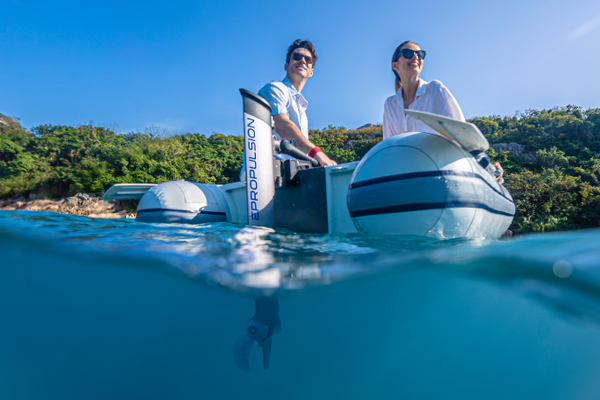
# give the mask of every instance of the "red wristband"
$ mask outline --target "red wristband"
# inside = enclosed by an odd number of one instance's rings
[[[309,156],[309,157],[314,158],[314,156],[318,153],[323,151],[318,147],[316,146],[310,151]]]

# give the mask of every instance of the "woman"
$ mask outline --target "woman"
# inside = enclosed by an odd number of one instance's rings
[[[395,75],[395,82],[396,94],[387,99],[384,106],[383,133],[383,139],[402,133],[414,131],[436,133],[433,129],[411,117],[407,116],[403,110],[407,109],[429,112],[461,121],[466,121],[462,112],[456,100],[445,86],[439,81],[435,80],[427,82],[419,78],[423,66],[423,62],[426,54],[416,42],[405,41],[396,48],[392,58],[392,69]],[[502,173],[497,178],[498,182],[502,180],[503,170],[498,162],[493,164]]]

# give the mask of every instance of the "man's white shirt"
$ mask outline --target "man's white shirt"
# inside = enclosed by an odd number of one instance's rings
[[[307,140],[308,138],[308,122],[306,112],[308,102],[302,94],[298,93],[287,77],[280,81],[273,81],[266,84],[257,94],[269,102],[272,111],[271,114],[273,116],[281,114],[286,114],[289,118],[300,130]],[[274,131],[278,139],[281,137]]]

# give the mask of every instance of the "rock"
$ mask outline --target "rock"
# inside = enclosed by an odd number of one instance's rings
[[[80,200],[78,197],[74,196],[72,197],[68,197],[63,201],[66,203],[67,207],[72,208],[79,206],[80,202]]]
[[[43,210],[41,206],[44,204],[40,204],[40,202],[33,200],[35,201],[30,201],[23,203],[23,205],[19,208],[20,210],[31,211],[39,211]],[[28,197],[31,198],[31,195]]]
[[[508,151],[510,155],[514,155],[522,160],[526,162],[532,163],[536,163],[538,161],[536,155],[531,153],[525,153],[523,148],[520,144],[516,143],[499,143],[490,145],[497,153]]]
[[[88,201],[92,200],[95,196],[88,194],[77,193],[74,197],[76,197],[82,200],[83,201]]]
[[[128,211],[131,207],[135,207],[135,203],[124,201],[105,201],[98,197],[92,194],[86,194],[78,193],[75,195],[67,198],[56,200],[48,200],[45,196],[31,194],[28,196],[31,201],[26,201],[24,197],[19,195],[11,199],[0,199],[0,209],[9,211],[14,210],[43,211],[55,212],[97,218],[135,218],[137,214]]]
[[[32,203],[34,204],[41,207],[44,207],[48,205],[54,203],[50,200],[37,199]]]
[[[100,214],[91,214],[87,216],[90,218],[110,219],[118,218],[122,218],[125,216],[117,213],[102,213]]]
[[[45,205],[46,206],[51,202],[48,200],[33,200],[35,201],[26,202],[20,209],[24,210],[35,211],[41,211],[45,209]]]
[[[112,212],[116,210],[116,207],[114,203],[102,200],[95,202],[92,208],[92,213],[99,214],[101,213]]]
[[[498,152],[509,151],[509,153],[514,154],[518,156],[522,156],[520,155],[523,154],[523,150],[522,146],[517,143],[497,143],[499,144],[494,144],[490,146],[494,148],[494,150]]]
[[[59,210],[59,206],[55,204],[50,204],[43,208],[43,211],[56,212],[60,211]]]
[[[21,209],[21,210],[28,211],[42,211],[42,208],[36,205],[26,205],[26,206]]]

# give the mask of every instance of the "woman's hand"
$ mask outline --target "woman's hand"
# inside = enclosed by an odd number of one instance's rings
[[[503,177],[504,171],[500,163],[496,162],[491,164],[500,172],[500,174],[495,176],[497,181],[500,182],[501,182]]]

